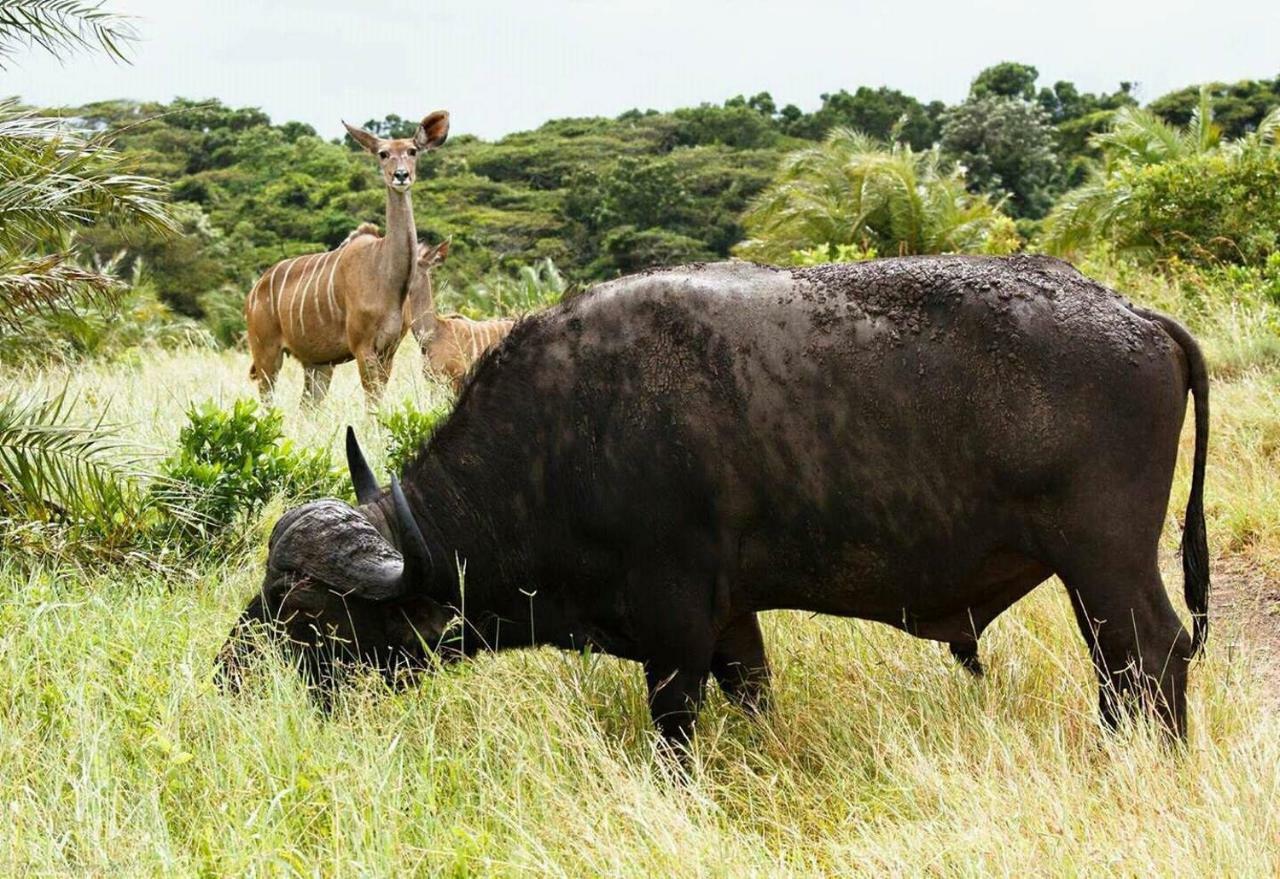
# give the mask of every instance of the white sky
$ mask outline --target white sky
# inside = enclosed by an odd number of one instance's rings
[[[116,65],[95,54],[59,64],[32,52],[0,75],[0,94],[15,94],[32,103],[58,105],[121,97],[159,100],[216,97],[233,106],[261,106],[277,122],[302,119],[327,137],[341,133],[339,119],[359,121],[393,112],[411,118],[441,107],[452,111],[454,134],[468,132],[491,138],[562,116],[614,115],[633,107],[666,109],[768,90],[778,103],[814,109],[822,92],[886,84],[923,99],[959,100],[980,68],[1004,59],[1036,64],[1042,85],[1069,78],[1084,90],[1112,90],[1120,80],[1137,81],[1143,101],[1195,81],[1271,77],[1280,73],[1280,1],[1262,0],[1208,4],[1174,0],[1087,0],[1023,3],[1006,0],[919,0],[898,3],[730,0],[448,0],[106,0],[107,8],[137,16],[141,35],[132,66]]]

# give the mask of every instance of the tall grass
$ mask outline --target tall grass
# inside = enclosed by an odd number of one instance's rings
[[[762,720],[747,719],[715,694],[702,715],[690,775],[678,779],[655,756],[642,679],[635,666],[605,657],[540,650],[481,658],[394,694],[369,677],[341,695],[331,715],[318,712],[289,668],[264,660],[241,696],[226,696],[211,683],[213,657],[259,577],[276,504],[254,526],[253,548],[194,570],[85,569],[69,559],[0,559],[0,875],[631,875],[635,876],[804,875],[1280,875],[1280,715],[1260,669],[1267,658],[1229,626],[1221,625],[1191,675],[1189,744],[1170,749],[1143,724],[1111,737],[1098,730],[1093,675],[1062,588],[1053,580],[1001,617],[982,640],[988,678],[977,682],[952,665],[943,648],[873,624],[788,613],[765,614],[765,635],[776,673],[776,708]],[[1208,505],[1212,547],[1235,563],[1268,567],[1280,558],[1280,372],[1263,358],[1216,378]],[[0,380],[46,390],[67,386],[86,416],[107,417],[136,446],[171,449],[191,399],[231,400],[252,393],[243,353],[151,350],[132,364],[0,370]],[[291,439],[340,454],[342,427],[354,423],[380,476],[385,472],[384,439],[351,367],[338,368],[330,398],[314,413],[299,409],[300,372],[289,363],[278,395]],[[447,392],[423,380],[409,344],[399,356],[385,405],[438,406]],[[1180,462],[1163,562],[1171,596],[1181,594],[1175,545],[1186,488],[1186,461]]]

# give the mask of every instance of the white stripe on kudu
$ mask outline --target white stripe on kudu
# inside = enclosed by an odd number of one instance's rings
[[[335,257],[332,268],[329,274],[327,287],[328,301],[331,316],[338,317],[338,311],[335,300],[334,287],[335,274],[341,259],[341,251],[346,247],[346,241],[334,251]]]
[[[309,261],[310,272],[308,275],[305,268],[298,294],[296,298],[300,334],[305,334],[305,309],[307,292],[309,286],[316,276],[321,259],[317,259],[318,254],[313,254],[308,257]]]
[[[289,290],[288,283],[290,274],[298,258],[291,258],[288,263],[285,274],[282,280],[277,305],[283,304],[285,310],[277,312],[279,317],[282,329],[284,329],[284,318],[288,311],[288,302],[284,300]]]
[[[271,314],[274,316],[277,311],[277,304],[275,278],[276,273],[279,269],[280,263],[276,263],[272,268],[268,275],[269,283],[269,305]]]
[[[316,262],[316,267],[310,285],[310,289],[309,293],[313,296],[316,304],[317,319],[322,319],[320,303],[320,292],[319,283],[324,274],[324,270],[327,263],[333,255],[333,252],[325,252]]]

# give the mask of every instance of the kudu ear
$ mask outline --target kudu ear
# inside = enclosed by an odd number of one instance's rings
[[[449,251],[450,242],[447,240],[438,245],[420,244],[419,249],[419,264],[424,268],[429,269],[436,265],[442,263],[447,256]]]
[[[371,153],[376,155],[380,147],[380,139],[369,132],[351,125],[343,121],[343,124],[349,134],[362,148]]]
[[[445,142],[449,131],[450,117],[447,111],[440,110],[434,112],[423,118],[415,134],[414,139],[415,146],[421,150],[425,150],[437,148]]]

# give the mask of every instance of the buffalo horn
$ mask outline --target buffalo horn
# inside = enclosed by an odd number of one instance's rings
[[[346,453],[348,466],[358,503],[364,505],[376,500],[380,493],[376,479],[360,448],[353,428],[348,425],[346,437]]]
[[[391,491],[395,513],[398,521],[401,537],[401,553],[404,560],[404,580],[406,584],[422,582],[428,574],[433,563],[429,548],[410,509],[397,477],[391,475]]]

